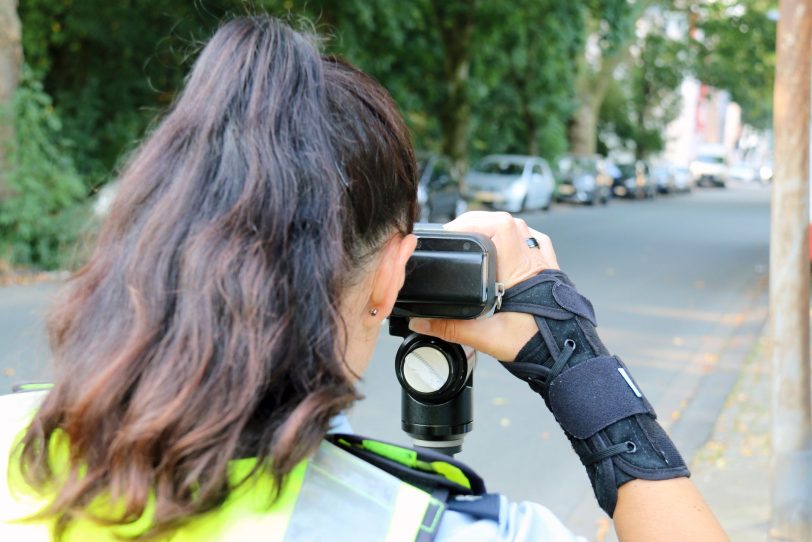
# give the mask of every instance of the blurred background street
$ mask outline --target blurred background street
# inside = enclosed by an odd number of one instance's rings
[[[767,535],[770,438],[768,425],[770,344],[764,337],[767,318],[771,196],[780,202],[777,149],[773,107],[778,19],[779,0],[413,0],[198,0],[192,2],[81,0],[0,0],[0,394],[19,382],[51,379],[43,319],[65,275],[87,256],[81,240],[94,237],[117,194],[117,170],[154,121],[170,107],[200,46],[224,19],[251,11],[268,12],[323,35],[323,51],[345,58],[378,80],[390,93],[411,130],[420,170],[417,191],[421,221],[446,222],[468,209],[507,210],[553,238],[561,266],[596,307],[601,338],[629,366],[694,471],[696,481],[734,540],[763,540]],[[459,456],[482,475],[491,491],[545,504],[576,532],[598,541],[615,539],[610,520],[598,509],[582,467],[540,398],[492,360],[481,356],[475,375],[475,426]],[[400,392],[392,366],[398,342],[383,331],[373,362],[360,387],[366,397],[349,415],[357,433],[408,444],[400,425]],[[782,0],[781,7],[807,5],[810,0]],[[809,223],[804,215],[791,231],[805,232]]]
[[[531,226],[552,236],[563,268],[594,303],[598,315],[599,331],[609,349],[624,359],[654,405],[664,425],[669,427],[687,461],[710,438],[719,412],[738,375],[738,369],[761,331],[766,317],[766,273],[768,257],[769,188],[747,185],[719,189],[702,189],[665,199],[640,202],[613,201],[610,205],[594,209],[560,205],[550,212],[529,212],[521,215]],[[583,469],[541,399],[492,360],[482,356],[475,374],[475,429],[466,440],[460,459],[474,467],[487,481],[490,490],[502,492],[516,500],[543,502],[575,530],[594,539],[611,540],[612,532],[603,513],[596,506]],[[2,288],[0,298],[0,389],[8,390],[13,382],[49,378],[47,350],[43,340],[42,317],[57,286],[55,282]],[[394,353],[399,342],[383,333],[362,389],[367,398],[350,413],[355,432],[402,443],[410,442],[400,428],[400,392],[393,370]]]

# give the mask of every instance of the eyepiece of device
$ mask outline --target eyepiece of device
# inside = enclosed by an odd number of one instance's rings
[[[400,384],[410,395],[426,403],[433,404],[442,404],[461,391],[470,377],[473,367],[464,348],[457,344],[451,343],[432,337],[412,333],[402,343],[396,355],[396,374]]]

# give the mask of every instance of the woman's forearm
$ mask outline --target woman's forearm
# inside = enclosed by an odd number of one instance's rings
[[[661,481],[633,480],[619,487],[617,506],[613,517],[618,538],[622,542],[649,542],[692,541],[713,542],[729,540],[716,518],[690,479],[686,478],[677,478]]]

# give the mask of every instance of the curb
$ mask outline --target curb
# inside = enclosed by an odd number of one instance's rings
[[[752,295],[751,301],[745,310],[741,324],[735,327],[726,337],[718,360],[704,378],[699,379],[691,393],[684,399],[687,403],[679,418],[669,427],[665,424],[669,433],[689,465],[698,451],[712,436],[718,419],[724,408],[730,394],[739,378],[742,366],[761,338],[767,324],[767,288],[765,279]]]

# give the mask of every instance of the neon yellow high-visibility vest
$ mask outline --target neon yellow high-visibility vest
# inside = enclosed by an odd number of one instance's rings
[[[241,542],[330,541],[364,541],[408,542],[434,538],[445,504],[433,498],[429,493],[404,482],[328,442],[324,442],[313,457],[299,464],[290,474],[279,499],[271,505],[273,484],[270,476],[261,473],[232,492],[220,508],[193,519],[173,534],[172,542],[237,541]],[[7,457],[47,391],[35,391],[0,396],[0,542],[47,542],[51,540],[51,521],[27,522],[19,520],[41,510],[48,498],[28,492],[13,470],[9,474]],[[144,531],[149,521],[148,512],[140,521],[126,527],[107,528],[85,520],[76,520],[66,533],[65,542],[114,542],[117,535],[131,536]],[[240,459],[230,463],[230,477],[233,482],[242,479],[255,465],[255,459]]]

